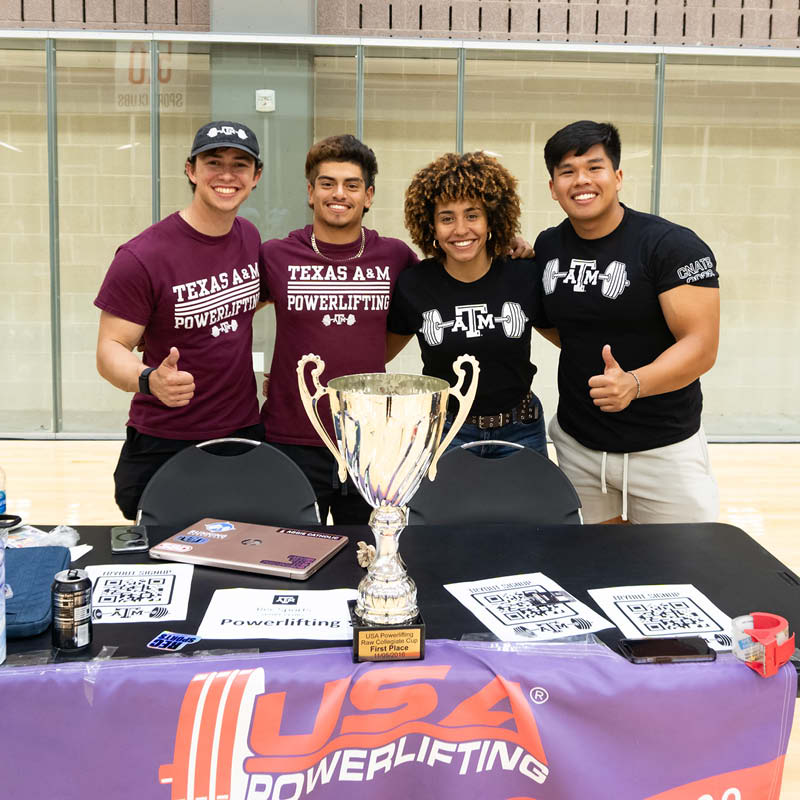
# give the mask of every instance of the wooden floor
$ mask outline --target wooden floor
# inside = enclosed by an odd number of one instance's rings
[[[9,512],[20,514],[27,521],[44,524],[117,524],[124,521],[114,503],[112,473],[121,444],[117,441],[38,441],[0,440],[0,466],[5,470]],[[720,521],[732,523],[743,529],[795,572],[800,574],[800,545],[798,503],[795,493],[800,485],[800,444],[711,444],[711,456],[720,489],[721,503]],[[800,710],[796,710],[794,727],[789,747],[781,799],[800,800]]]

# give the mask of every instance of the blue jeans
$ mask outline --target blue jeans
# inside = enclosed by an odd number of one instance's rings
[[[498,428],[486,429],[481,429],[476,425],[464,424],[458,432],[448,447],[448,451],[464,444],[478,441],[501,440],[525,446],[534,450],[547,457],[546,431],[541,403],[534,394],[535,401],[538,405],[538,418],[528,422],[513,421],[507,425]],[[470,451],[482,457],[493,458],[501,458],[511,454],[515,448],[492,445],[471,447]],[[449,431],[454,419],[449,413],[446,418],[443,436]]]

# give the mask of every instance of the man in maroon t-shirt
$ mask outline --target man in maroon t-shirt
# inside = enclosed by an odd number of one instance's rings
[[[184,447],[213,438],[235,436],[263,440],[251,354],[253,313],[261,306],[259,257],[260,233],[251,223],[237,216],[237,211],[257,185],[263,168],[255,134],[244,124],[224,121],[210,123],[198,129],[185,169],[193,194],[190,205],[142,232],[117,250],[94,304],[101,309],[97,350],[97,369],[104,378],[123,391],[133,392],[126,437],[115,473],[115,498],[125,517],[134,519],[145,484],[163,463]],[[143,361],[132,351],[142,342],[144,347]]]
[[[372,203],[377,162],[373,151],[351,135],[339,135],[316,142],[307,155],[305,171],[309,204],[313,211],[313,224],[292,232],[286,239],[266,241],[260,249],[268,299],[275,303],[276,335],[267,399],[261,411],[267,441],[285,452],[300,466],[315,488],[321,519],[325,522],[329,510],[336,523],[366,523],[371,510],[348,477],[346,485],[339,484],[335,461],[314,430],[301,404],[296,373],[298,358],[312,352],[325,360],[323,383],[341,375],[365,372],[384,372],[386,320],[391,292],[399,273],[418,259],[406,244],[362,227],[362,218]],[[327,401],[319,406],[324,425],[334,437]]]

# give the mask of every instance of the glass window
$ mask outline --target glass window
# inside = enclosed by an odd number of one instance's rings
[[[52,394],[47,126],[46,61],[43,41],[5,40],[0,45],[0,203],[0,278],[4,299],[0,307],[0,372],[4,377],[3,399],[0,403],[0,430],[4,433],[51,431],[52,427]]]
[[[794,435],[800,434],[800,411],[796,400],[800,389],[800,368],[795,345],[800,341],[800,284],[795,275],[795,236],[800,224],[800,205],[795,201],[800,173],[800,67],[795,60],[762,58],[702,59],[684,57],[669,59],[666,72],[661,206],[662,215],[692,228],[710,245],[719,263],[722,319],[720,348],[715,366],[703,379],[705,428],[709,434],[729,436]]]
[[[150,68],[149,46],[141,42],[59,41],[56,52],[59,201],[60,284],[63,430],[67,432],[123,432],[131,397],[98,377],[95,356],[99,310],[92,304],[117,247],[151,224],[152,218],[149,102]]]
[[[151,225],[153,218],[149,41],[100,39],[87,32],[84,39],[55,39],[57,152],[49,154],[45,42],[6,35],[0,48],[0,187],[6,208],[0,228],[0,268],[7,299],[0,314],[0,366],[8,384],[0,411],[0,433],[53,433],[53,364],[60,365],[62,417],[55,432],[122,435],[131,397],[100,378],[94,365],[98,312],[92,303],[117,247]],[[717,364],[703,379],[706,429],[714,436],[798,436],[800,416],[794,401],[800,387],[800,364],[791,347],[798,338],[800,286],[791,276],[793,233],[800,222],[800,206],[792,200],[800,170],[800,60],[770,56],[696,56],[682,53],[667,56],[659,213],[696,231],[714,249],[721,271],[722,335]],[[358,75],[355,45],[180,41],[159,41],[159,217],[186,207],[191,197],[183,168],[196,129],[211,119],[241,120],[258,134],[265,166],[262,181],[240,212],[257,226],[263,239],[282,236],[310,221],[303,165],[311,143],[334,133],[357,133]],[[569,122],[585,118],[614,121],[622,134],[623,203],[650,211],[656,90],[653,54],[493,49],[467,46],[463,82],[463,149],[495,152],[517,177],[523,205],[522,234],[532,242],[541,229],[559,223],[564,214],[550,196],[542,152],[548,136]],[[375,150],[379,164],[375,200],[365,223],[383,234],[409,240],[403,222],[404,193],[415,171],[458,144],[459,48],[444,46],[405,47],[394,41],[388,47],[364,47],[362,139]],[[534,337],[534,359],[540,369],[535,386],[551,416],[556,405],[556,349]],[[275,316],[268,310],[259,314],[254,327],[254,368],[270,367]],[[61,351],[52,354],[50,240],[57,235],[60,296],[54,299]],[[48,165],[57,163],[59,231],[50,231]],[[417,348],[409,347],[391,366],[398,371],[420,371]],[[274,92],[274,110],[257,109],[257,92]]]
[[[385,48],[366,48],[364,76],[364,140],[376,153],[379,168],[375,197],[366,222],[369,227],[377,229],[381,234],[409,241],[403,222],[403,209],[405,192],[415,172],[442,154],[456,149],[457,129],[457,50]]]

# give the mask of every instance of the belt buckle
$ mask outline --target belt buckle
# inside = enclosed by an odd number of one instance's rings
[[[497,419],[498,415],[486,415],[478,417],[478,428],[482,430],[492,429],[499,426],[495,424],[495,420]],[[484,425],[484,420],[486,421]]]

